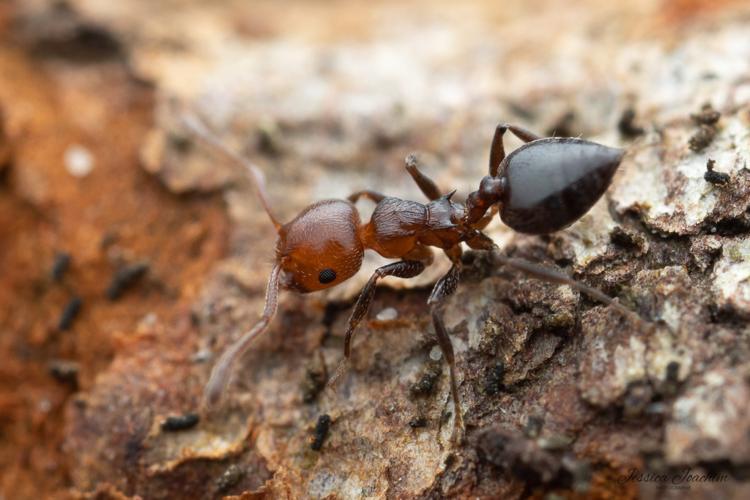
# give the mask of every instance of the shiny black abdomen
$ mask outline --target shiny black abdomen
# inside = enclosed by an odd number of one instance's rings
[[[546,138],[531,142],[517,149],[507,156],[501,165],[500,176],[505,178],[505,191],[502,198],[501,218],[506,225],[519,232],[533,234],[544,234],[559,230],[573,223],[588,211],[607,189],[624,154],[623,150],[575,138]]]

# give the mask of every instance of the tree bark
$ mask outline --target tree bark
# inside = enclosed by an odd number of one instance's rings
[[[110,141],[112,157],[131,152],[109,175],[135,176],[130,184],[100,188],[111,197],[154,189],[154,206],[175,206],[169,223],[137,226],[138,210],[121,211],[133,233],[122,236],[117,248],[130,264],[143,257],[151,266],[131,293],[150,293],[154,299],[121,306],[132,318],[111,331],[107,317],[121,302],[94,302],[73,343],[107,338],[102,358],[81,357],[81,386],[60,396],[61,483],[77,496],[165,498],[370,498],[515,498],[553,494],[576,497],[656,497],[723,493],[740,498],[750,491],[745,475],[750,461],[750,349],[747,320],[750,315],[750,170],[750,44],[746,43],[750,11],[739,3],[651,2],[606,7],[599,2],[511,2],[500,7],[478,0],[467,5],[319,3],[169,3],[69,0],[64,8],[43,2],[17,2],[7,9],[5,58],[34,59],[63,86],[47,94],[64,102],[74,89],[97,89],[96,78],[116,74],[116,91],[79,97],[99,104],[80,117],[67,105],[65,127],[83,127],[90,138],[113,133],[106,122],[92,129],[92,115],[117,121],[116,109],[139,109],[133,127],[122,124]],[[259,318],[274,251],[274,231],[244,174],[219,161],[185,135],[178,118],[184,109],[201,115],[228,145],[263,168],[276,214],[288,221],[310,202],[368,189],[416,201],[423,199],[404,171],[404,157],[413,150],[444,192],[458,188],[456,198],[476,189],[487,168],[489,145],[496,123],[511,122],[545,135],[579,136],[628,150],[606,197],[572,227],[542,238],[515,234],[496,220],[487,230],[506,255],[525,258],[564,272],[610,295],[646,320],[637,322],[564,286],[545,283],[501,267],[483,253],[468,252],[459,290],[445,302],[444,317],[455,348],[466,433],[460,445],[451,445],[449,371],[440,358],[426,303],[429,287],[450,265],[443,258],[416,280],[385,279],[356,338],[351,366],[333,390],[323,384],[342,358],[342,336],[357,293],[382,260],[370,255],[358,276],[329,292],[302,296],[284,293],[270,330],[241,361],[221,412],[200,413],[199,400],[214,359]],[[4,83],[0,95],[13,155],[4,192],[50,216],[46,185],[54,177],[33,162],[32,142],[23,138],[21,84]],[[59,341],[45,339],[36,348],[42,366]],[[142,246],[151,226],[165,238]],[[92,247],[89,236],[79,235],[74,251]],[[100,233],[108,230],[94,217],[89,225]],[[366,219],[369,206],[365,200],[357,204]]]

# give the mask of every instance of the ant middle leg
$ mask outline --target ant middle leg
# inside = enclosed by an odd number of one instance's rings
[[[423,272],[425,265],[423,262],[415,260],[405,260],[393,263],[378,268],[368,281],[359,296],[348,322],[347,330],[345,335],[344,352],[345,358],[350,358],[351,352],[351,344],[354,332],[356,328],[369,309],[370,305],[372,301],[378,280],[386,276],[393,276],[401,278],[411,278],[416,276]]]
[[[514,135],[526,143],[542,138],[541,137],[527,130],[517,126],[505,123],[501,123],[496,127],[491,146],[489,164],[489,168],[490,176],[495,177],[497,175],[500,164],[504,159],[506,155],[504,148],[503,137],[506,131],[510,130]]]
[[[421,172],[418,168],[418,157],[414,154],[409,154],[405,160],[405,168],[425,196],[431,201],[439,199],[441,196],[440,190],[434,182],[434,181]]]
[[[453,263],[451,269],[435,284],[427,302],[429,306],[439,346],[448,364],[451,395],[453,402],[455,416],[454,421],[454,440],[459,438],[464,426],[457,383],[455,357],[452,343],[440,313],[440,307],[446,298],[456,291],[460,276],[461,262],[460,258],[462,253],[460,246],[456,246],[452,249],[445,251]]]
[[[334,387],[342,375],[346,372],[351,353],[351,347],[354,333],[356,328],[369,309],[379,279],[386,276],[393,276],[403,278],[411,278],[417,276],[428,266],[432,263],[433,259],[432,251],[427,247],[418,244],[414,249],[404,256],[404,260],[386,265],[377,269],[363,288],[348,321],[344,344],[344,357],[327,383],[327,387]]]

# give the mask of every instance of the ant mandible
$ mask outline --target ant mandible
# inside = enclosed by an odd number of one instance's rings
[[[461,267],[462,242],[472,249],[490,251],[497,262],[517,269],[542,280],[569,285],[627,314],[634,314],[604,294],[565,275],[522,260],[500,256],[494,242],[482,232],[497,211],[504,223],[516,231],[529,234],[547,234],[569,226],[585,214],[607,189],[624,155],[623,150],[576,138],[552,137],[543,138],[514,125],[500,124],[496,128],[490,151],[489,172],[463,204],[452,201],[453,191],[444,195],[433,181],[419,170],[415,156],[407,156],[406,169],[428,200],[427,204],[391,197],[369,190],[355,192],[346,200],[332,199],[316,202],[306,208],[290,222],[283,224],[273,215],[265,190],[263,176],[258,168],[229,149],[194,116],[185,116],[184,122],[194,135],[230,162],[248,169],[263,206],[278,234],[275,250],[275,262],[268,281],[263,316],[253,327],[223,353],[214,366],[204,394],[204,404],[210,408],[218,403],[227,386],[233,366],[255,339],[267,329],[276,311],[279,289],[308,293],[333,287],[352,277],[360,268],[366,249],[374,250],[382,256],[399,260],[378,268],[364,287],[349,318],[344,342],[344,363],[350,358],[353,333],[371,305],[378,279],[388,276],[411,278],[417,276],[433,261],[431,246],[443,250],[452,263],[450,270],[434,284],[428,302],[439,346],[449,366],[450,389],[454,407],[454,436],[463,429],[453,347],[439,311],[442,302],[457,289]],[[362,197],[377,203],[369,222],[363,224],[354,205]],[[506,156],[502,139],[508,130],[525,143]]]

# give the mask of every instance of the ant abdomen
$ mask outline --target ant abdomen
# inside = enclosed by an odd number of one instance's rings
[[[515,150],[505,158],[499,168],[500,176],[505,179],[500,216],[503,222],[516,231],[531,234],[545,234],[565,228],[583,216],[605,192],[624,154],[623,150],[576,138],[545,138],[530,142]]]

